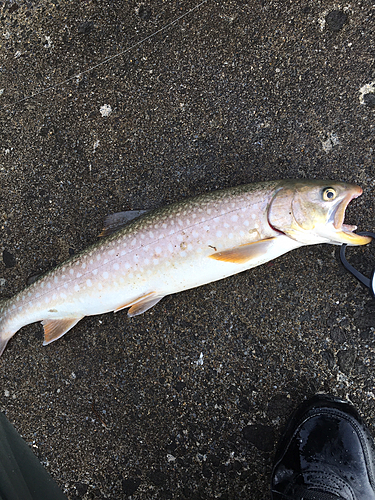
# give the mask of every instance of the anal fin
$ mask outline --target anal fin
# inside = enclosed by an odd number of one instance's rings
[[[265,254],[273,243],[276,237],[273,237],[265,239],[259,241],[238,246],[228,250],[217,252],[209,256],[211,258],[219,261],[228,262],[239,264],[242,264],[259,257]]]
[[[163,295],[159,295],[155,292],[150,292],[132,301],[122,305],[115,309],[114,312],[117,312],[125,308],[130,308],[128,312],[128,316],[131,317],[142,314],[149,309],[159,302],[164,296]]]
[[[44,340],[43,345],[47,345],[52,342],[60,338],[78,323],[83,317],[75,318],[69,318],[43,320],[42,323],[44,330]]]

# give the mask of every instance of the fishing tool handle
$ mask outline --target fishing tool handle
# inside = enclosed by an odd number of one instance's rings
[[[351,273],[363,284],[368,288],[369,288],[373,296],[375,297],[375,269],[372,271],[371,278],[368,278],[361,273],[352,266],[347,260],[345,255],[347,244],[343,244],[340,249],[340,258],[343,265],[347,270]],[[375,239],[375,233],[371,232],[360,232],[356,234],[363,236],[368,236]]]

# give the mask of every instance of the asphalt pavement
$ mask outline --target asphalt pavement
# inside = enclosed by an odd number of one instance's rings
[[[283,178],[324,178],[359,183],[365,193],[349,205],[346,220],[364,230],[374,230],[375,10],[372,2],[229,0],[204,2],[157,0],[149,1],[0,1],[0,226],[1,230],[0,297],[9,297],[23,288],[31,277],[43,273],[96,241],[108,213],[157,207],[197,194],[244,183]],[[86,318],[56,343],[42,347],[42,326],[33,323],[14,336],[0,360],[0,407],[71,500],[107,499],[262,500],[268,498],[270,474],[276,442],[292,409],[305,398],[323,390],[353,401],[375,435],[375,315],[375,302],[371,295],[340,266],[337,247],[322,245],[298,249],[266,265],[216,283],[168,297],[141,316],[129,319],[125,312]],[[348,259],[369,276],[375,264],[374,246],[348,249]]]

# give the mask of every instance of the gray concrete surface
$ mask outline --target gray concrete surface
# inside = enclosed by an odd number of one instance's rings
[[[122,210],[151,208],[202,192],[253,181],[281,178],[329,178],[359,183],[364,189],[363,197],[351,203],[346,220],[364,230],[374,229],[374,139],[375,95],[370,84],[374,81],[374,2],[211,0],[163,32],[78,78],[74,76],[139,42],[194,7],[194,1],[155,0],[145,3],[116,1],[17,1],[0,2],[0,146],[1,297],[8,297],[23,288],[30,276],[43,272],[95,241],[107,214]],[[41,325],[30,325],[14,336],[0,361],[0,406],[70,499],[266,499],[275,443],[291,410],[300,401],[318,391],[330,392],[353,400],[374,432],[375,402],[374,299],[339,265],[337,248],[328,245],[303,248],[255,270],[201,288],[167,298],[142,316],[129,320],[124,312],[84,319],[59,342],[43,348]],[[370,271],[375,261],[372,248],[348,250],[349,259],[364,271]],[[69,82],[28,99],[22,99],[72,77]]]

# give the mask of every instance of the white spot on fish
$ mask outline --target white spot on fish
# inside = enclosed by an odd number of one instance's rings
[[[151,262],[150,261],[147,257],[144,261],[144,264],[147,265]]]
[[[94,262],[93,259],[90,259],[90,265],[93,265]]]
[[[222,232],[221,231],[217,231],[216,234],[217,237],[221,237],[222,236]]]
[[[61,294],[60,292],[60,296],[62,299],[66,299],[67,297],[67,295],[66,294],[62,292]]]
[[[229,233],[228,237],[229,239],[233,239],[233,237],[234,237],[232,233]]]
[[[154,238],[154,236],[153,232],[149,232],[149,236],[150,238]]]
[[[156,265],[160,262],[159,261],[158,259],[153,259],[153,264]]]
[[[98,290],[102,290],[102,288],[103,288],[101,283],[97,283],[99,284],[97,286]]]
[[[114,271],[115,270],[119,270],[119,264],[115,263],[113,266]]]
[[[76,278],[79,278],[83,275],[81,273],[77,273]]]
[[[108,279],[109,275],[108,272],[104,271],[102,275],[104,279]]]
[[[157,254],[161,254],[162,251],[160,247],[156,247],[155,249],[155,253]]]
[[[139,259],[138,255],[134,255],[133,260],[136,264],[139,260]]]
[[[86,284],[89,288],[90,287],[92,286],[92,283],[90,279],[86,280]]]
[[[81,267],[83,268],[81,269],[85,269],[86,267],[86,263],[83,263]]]
[[[237,222],[238,220],[238,216],[237,215],[233,215],[231,218],[231,219],[233,222]]]
[[[93,275],[97,275],[98,271],[98,269],[94,269],[92,272]]]
[[[71,268],[69,272],[71,276],[72,275],[74,274],[74,270],[72,269]]]
[[[253,213],[251,216],[254,221],[256,218],[256,214]]]
[[[47,303],[49,302],[49,297],[47,297],[49,296],[45,297],[44,302]]]
[[[80,288],[78,284],[77,283],[74,287],[74,291],[77,292],[81,289]]]
[[[107,264],[108,263],[108,259],[104,259],[103,264]]]
[[[246,220],[245,219],[244,224],[247,228],[249,226],[249,222],[250,221]]]

